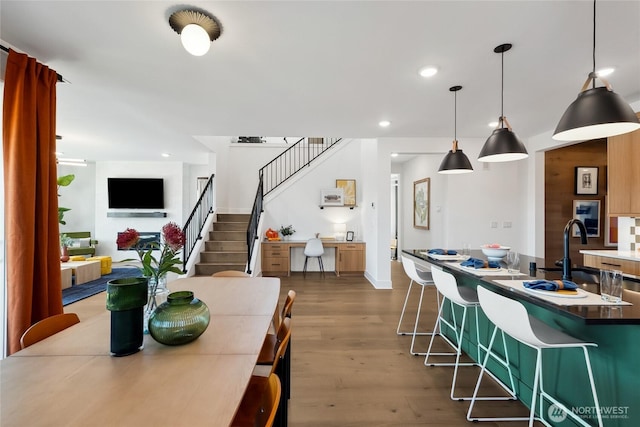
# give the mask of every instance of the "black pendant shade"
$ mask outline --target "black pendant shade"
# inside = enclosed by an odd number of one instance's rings
[[[528,157],[527,150],[522,142],[513,131],[504,114],[504,52],[510,50],[512,45],[508,43],[497,46],[494,50],[495,53],[500,53],[502,57],[501,100],[501,113],[498,126],[486,141],[479,154],[478,160],[484,162],[502,162],[520,160]]]
[[[511,129],[502,127],[495,129],[486,141],[479,154],[478,160],[486,162],[499,162],[520,160],[528,157],[527,151],[523,143]]]
[[[553,140],[566,141],[573,141],[603,138],[626,133],[640,129],[640,122],[630,106],[621,96],[604,86],[589,89],[582,91],[574,102],[569,106],[560,120],[553,135]]]
[[[453,149],[446,154],[440,165],[438,172],[444,174],[456,174],[469,173],[473,172],[472,166],[467,156],[463,152],[463,151],[457,148],[457,141],[453,141]]]
[[[462,86],[457,85],[450,88],[449,90],[454,93],[454,140],[452,144],[452,148],[445,156],[440,165],[438,172],[442,174],[460,174],[473,172],[473,169],[469,160],[462,150],[458,149],[457,132],[457,91],[461,90]]]
[[[577,141],[603,138],[623,134],[640,129],[640,122],[628,103],[619,95],[615,93],[607,80],[596,74],[596,0],[593,0],[592,65],[592,69],[577,98],[567,109],[557,125],[552,138],[561,141]],[[604,87],[596,87],[596,79],[600,79],[604,83]],[[590,82],[592,87],[588,89]]]

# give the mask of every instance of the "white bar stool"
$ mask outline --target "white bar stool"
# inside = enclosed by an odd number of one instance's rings
[[[465,326],[467,322],[467,309],[473,309],[475,316],[475,330],[477,346],[477,361],[480,362],[481,358],[480,350],[489,351],[480,341],[478,318],[478,312],[479,304],[477,292],[471,288],[458,286],[457,281],[454,275],[439,268],[433,266],[431,271],[435,285],[438,291],[444,297],[440,305],[434,331],[438,326],[442,332],[442,325],[447,326],[453,333],[455,337],[455,344],[445,334],[439,334],[442,339],[456,351],[452,353],[432,353],[431,351],[434,341],[435,333],[431,338],[424,362],[425,366],[454,366],[454,370],[450,394],[451,400],[472,400],[471,396],[464,397],[455,395],[455,388],[459,366],[480,366],[479,363],[473,362],[460,363],[460,357],[462,353],[462,344]],[[492,352],[486,353],[491,355],[506,368],[509,375],[510,388],[488,371],[494,380],[510,395],[495,397],[477,397],[476,400],[516,400],[515,386],[510,366],[506,344],[503,333],[503,347],[506,360],[500,358]],[[430,356],[455,356],[455,362],[429,362]],[[450,301],[451,313],[451,321],[442,316],[444,305],[446,300]],[[459,326],[455,314],[454,306],[462,307],[462,318]]]
[[[397,335],[412,335],[410,351],[411,355],[424,355],[427,353],[419,353],[414,351],[414,347],[416,336],[431,335],[436,332],[434,330],[430,332],[417,332],[424,292],[426,286],[433,286],[433,280],[430,272],[422,271],[418,271],[414,261],[405,255],[401,255],[401,259],[404,270],[411,280],[407,292],[397,328]],[[413,331],[400,331],[401,326],[409,298],[414,282],[421,286],[420,296],[415,319]],[[439,295],[436,293],[438,307],[440,304]]]
[[[552,348],[560,349],[565,348],[582,348],[597,416],[598,426],[602,427],[602,417],[592,372],[588,351],[588,347],[597,347],[597,344],[583,341],[555,329],[528,314],[524,305],[518,301],[511,299],[479,286],[478,295],[481,308],[489,319],[495,326],[488,348],[492,347],[498,328],[519,342],[535,350],[537,354],[536,359],[532,397],[529,417],[479,418],[471,416],[477,394],[487,362],[488,356],[484,359],[467,415],[467,421],[506,421],[529,420],[528,426],[533,426],[534,419],[542,422],[547,426],[551,425],[544,417],[543,402],[545,398],[579,424],[587,427],[591,426],[551,395],[544,391],[542,373],[542,350]],[[540,393],[538,417],[535,416],[536,398]],[[557,410],[552,413],[557,414]]]

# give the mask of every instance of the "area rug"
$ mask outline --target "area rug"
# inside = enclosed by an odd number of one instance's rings
[[[106,275],[101,276],[101,278],[81,284],[70,287],[62,290],[63,306],[73,303],[97,294],[106,290],[106,283],[110,280],[127,277],[135,277],[139,275],[139,270],[136,268],[113,268],[111,273]]]

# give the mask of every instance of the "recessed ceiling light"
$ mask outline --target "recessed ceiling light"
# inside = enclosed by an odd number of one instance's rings
[[[434,76],[438,71],[437,67],[433,66],[429,66],[422,68],[419,72],[420,76],[427,78]]]
[[[391,157],[398,157],[398,153],[394,153],[396,152],[392,153],[391,152]]]
[[[596,70],[596,74],[600,77],[605,77],[612,74],[615,70],[614,68],[610,67],[608,68],[604,68],[597,71]]]
[[[499,122],[495,121],[488,123],[488,127],[494,128],[498,126]]]
[[[171,156],[169,153],[162,153],[161,156],[167,158]]]
[[[381,127],[389,127],[391,123],[391,122],[387,120],[383,120],[378,123],[378,125]]]

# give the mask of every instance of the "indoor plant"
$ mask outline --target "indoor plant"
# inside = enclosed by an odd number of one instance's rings
[[[118,247],[135,249],[141,262],[140,271],[143,276],[149,278],[149,294],[146,312],[151,313],[157,306],[156,295],[160,289],[165,289],[166,285],[166,273],[171,272],[182,274],[182,270],[176,266],[183,262],[178,255],[183,247],[185,242],[184,234],[180,227],[173,222],[169,222],[162,227],[162,236],[160,244],[153,242],[143,246],[139,244],[140,236],[137,230],[128,228],[118,236],[117,241]],[[160,257],[154,256],[154,251],[160,251]]]
[[[285,240],[295,233],[295,230],[292,225],[287,225],[289,226],[281,226],[279,230],[280,234],[282,235]]]
[[[63,234],[60,235],[60,240],[61,256],[60,258],[61,262],[67,262],[70,258],[69,259],[68,248],[72,243],[72,239],[67,235],[63,233]]]

